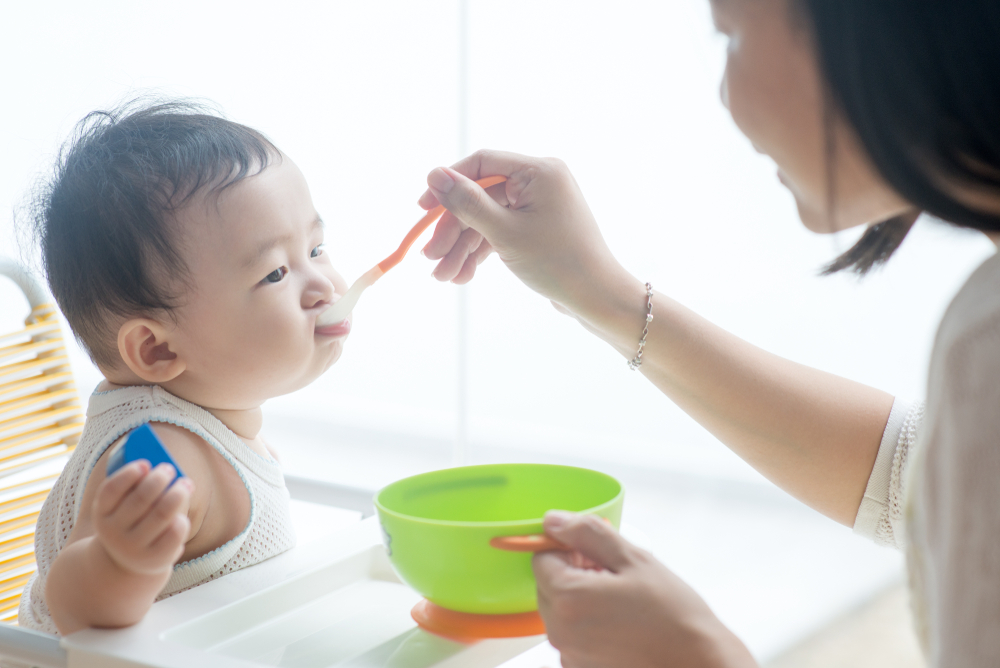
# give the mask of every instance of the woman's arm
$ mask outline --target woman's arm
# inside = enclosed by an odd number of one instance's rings
[[[783,359],[758,348],[717,327],[662,293],[656,292],[641,370],[656,386],[730,448],[776,484],[815,509],[848,526],[854,523],[894,399],[882,391]],[[427,177],[431,188],[420,201],[426,208],[441,202],[449,209],[424,251],[430,259],[440,259],[436,277],[461,283],[471,279],[477,265],[493,249],[520,279],[617,349],[625,359],[633,358],[646,317],[645,285],[627,272],[611,254],[582,195],[567,167],[559,161],[482,151],[458,163],[453,170],[436,169]],[[497,174],[509,177],[507,182],[489,189],[490,198],[471,180]]]
[[[650,323],[640,371],[676,404],[768,479],[811,507],[845,525],[853,526],[893,403],[893,397],[883,391],[773,355],[721,329],[660,292],[653,293],[654,320]],[[644,322],[647,295],[644,284],[636,282],[623,286],[621,298],[574,313],[581,323],[613,346],[626,359],[634,358]]]

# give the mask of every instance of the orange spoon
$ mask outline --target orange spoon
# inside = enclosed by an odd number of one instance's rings
[[[390,269],[399,264],[418,237],[445,213],[444,205],[439,205],[425,214],[407,234],[396,251],[358,278],[341,298],[319,316],[317,326],[325,326],[338,323],[346,319],[358,301],[362,293]],[[475,182],[484,189],[507,180],[505,176],[490,176]]]

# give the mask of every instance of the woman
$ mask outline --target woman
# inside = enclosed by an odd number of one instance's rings
[[[466,282],[493,249],[521,280],[614,347],[670,398],[769,479],[821,512],[880,542],[906,547],[916,628],[932,666],[1000,666],[1000,258],[987,259],[959,292],[940,325],[930,367],[927,415],[878,390],[777,358],[715,327],[628,273],[612,256],[572,176],[560,161],[481,151],[450,168],[431,171],[422,206],[443,203],[449,210],[425,250],[439,279]],[[781,181],[794,193],[803,224],[818,233],[868,225],[859,243],[827,268],[864,273],[890,257],[921,211],[1000,240],[1000,3],[989,0],[711,0],[715,23],[730,38],[721,98],[741,130],[778,164]],[[560,513],[547,516],[545,529],[601,568],[579,568],[580,557],[548,552],[535,557],[541,611],[565,666],[754,666],[744,645],[718,621],[700,598],[653,558],[592,519]],[[509,178],[486,194],[470,180],[495,173]]]

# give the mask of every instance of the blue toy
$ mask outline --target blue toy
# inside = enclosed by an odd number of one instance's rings
[[[168,463],[174,467],[177,473],[176,477],[171,484],[185,475],[164,447],[159,439],[150,427],[149,423],[145,423],[130,434],[123,445],[114,452],[109,459],[107,469],[107,476],[111,476],[116,471],[126,464],[139,460],[147,460],[152,468],[162,463]]]

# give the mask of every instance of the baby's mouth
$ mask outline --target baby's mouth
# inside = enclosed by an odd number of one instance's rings
[[[350,333],[352,326],[350,320],[345,319],[337,323],[325,325],[318,325],[314,330],[316,334],[320,336],[337,338],[346,336]]]

